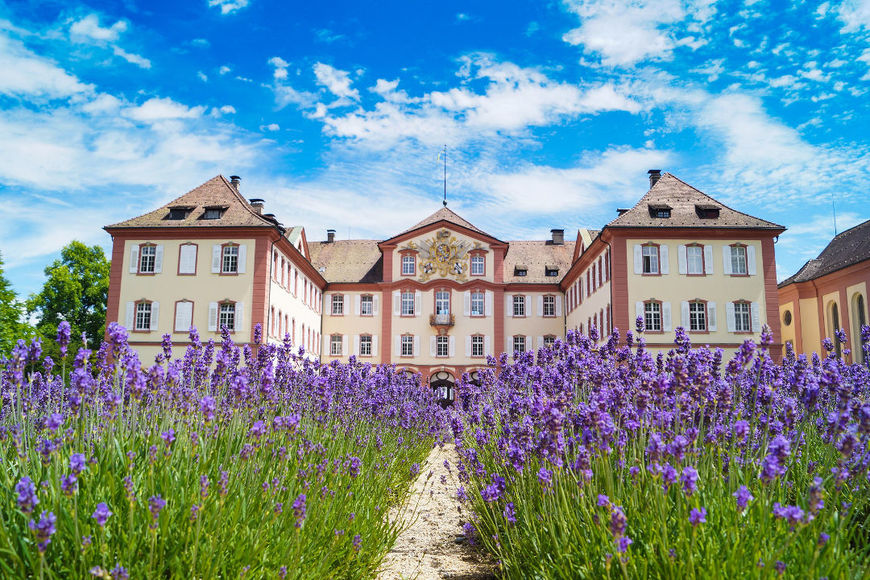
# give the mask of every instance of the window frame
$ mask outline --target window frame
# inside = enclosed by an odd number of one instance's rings
[[[416,276],[417,272],[416,266],[417,260],[417,252],[415,251],[406,250],[400,252],[400,276]],[[405,271],[406,258],[410,258],[411,262],[410,263],[412,267],[410,272]]]
[[[556,296],[551,294],[543,295],[543,301],[542,314],[544,318],[556,318]],[[552,310],[551,314],[547,314],[548,308],[548,298],[551,302],[550,306]]]
[[[224,326],[221,322],[221,316],[222,316],[224,307],[228,306],[232,306],[233,328],[227,328],[230,334],[234,334],[236,331],[236,314],[235,312],[236,302],[231,300],[218,301],[217,324],[216,332],[221,333]]]
[[[731,252],[731,272],[730,276],[735,277],[749,277],[748,256],[747,244],[740,243],[730,244]],[[742,248],[743,252],[743,262],[744,272],[742,273],[736,272],[734,265],[735,251]]]
[[[526,307],[525,300],[525,295],[521,294],[512,294],[512,318],[523,318],[527,317]],[[517,314],[518,304],[522,304],[522,314]],[[518,298],[520,299],[518,303]]]
[[[450,337],[446,335],[439,335],[435,337],[436,341],[435,358],[449,358],[449,345]],[[442,352],[442,346],[443,348],[443,355]]]
[[[198,271],[199,251],[199,244],[192,242],[186,242],[179,245],[178,253],[177,276],[196,276]],[[186,246],[192,246],[195,248],[194,271],[191,273],[181,273],[180,268],[181,264],[182,248]]]
[[[478,318],[482,318],[486,316],[486,298],[485,291],[481,290],[471,290],[470,298],[469,303],[469,313],[470,317]],[[480,303],[481,307],[479,313],[480,314],[475,314],[474,306],[475,302],[475,298],[476,294],[480,296]]]
[[[132,332],[139,333],[147,333],[151,332],[151,319],[153,312],[151,306],[154,301],[143,299],[134,302],[134,322]],[[140,306],[148,306],[147,319],[147,324],[144,324],[145,328],[139,328],[139,310]]]
[[[240,244],[233,242],[228,242],[221,245],[221,259],[220,276],[238,276],[239,274],[238,270],[239,254],[239,250]],[[231,248],[235,248],[235,271],[227,271],[225,268],[227,257],[227,250]]]
[[[414,334],[405,333],[405,334],[400,335],[400,347],[399,358],[414,358]],[[409,350],[409,354],[405,354],[405,348],[407,344]]]
[[[731,302],[734,306],[734,334],[753,334],[752,323],[752,305],[751,301],[741,299]],[[740,330],[739,328],[737,306],[745,307],[746,311],[745,313],[748,330]]]
[[[686,276],[706,276],[706,260],[705,256],[704,245],[697,242],[685,245],[686,251]],[[691,261],[689,253],[691,249],[700,249],[700,272],[694,274],[691,270]]]
[[[137,262],[137,275],[151,276],[156,274],[156,262],[157,244],[146,242],[139,244]],[[142,269],[144,254],[144,250],[147,248],[153,248],[153,253],[151,256],[151,271],[145,271]]]
[[[483,358],[486,356],[485,345],[485,336],[482,334],[474,334],[470,336],[471,342],[470,358]],[[475,353],[476,339],[478,340],[479,348],[481,354],[477,355]]]
[[[557,339],[556,335],[550,334],[548,334],[543,336],[543,344],[545,348],[550,348],[554,346],[555,342]]]
[[[400,293],[400,317],[412,317],[416,316],[416,293],[412,290],[402,290]],[[410,297],[409,304],[410,302],[410,308],[406,313],[405,302],[406,295]]]
[[[330,305],[330,316],[344,316],[344,300],[345,294],[333,294],[331,298]],[[341,312],[336,312],[336,307],[339,304]],[[340,300],[335,300],[338,298]]]
[[[513,354],[517,354],[517,353],[521,354],[526,352],[526,345],[527,339],[525,335],[521,335],[517,334],[512,336],[512,340]],[[518,339],[522,339],[522,350],[517,349]]]
[[[330,336],[330,342],[329,357],[339,357],[344,356],[343,349],[343,335],[338,333],[331,333]],[[338,353],[335,352],[335,348],[336,344],[338,348]],[[303,341],[306,339],[303,335]]]
[[[433,305],[434,309],[433,311],[436,316],[441,315],[445,315],[449,316],[452,312],[452,293],[449,288],[438,288],[433,291]],[[447,312],[439,312],[438,304],[439,302],[439,294],[446,294],[446,298]]]
[[[644,323],[645,333],[658,334],[663,334],[663,308],[661,300],[651,299],[649,300],[643,301],[644,307]],[[647,306],[654,305],[658,306],[658,329],[651,329],[647,317]],[[657,314],[653,312],[651,316]]]
[[[652,242],[641,244],[641,268],[642,276],[661,276],[661,257],[660,244]],[[644,253],[647,248],[655,248],[655,254],[656,260],[655,264],[656,268],[656,272],[646,272],[646,263],[645,259],[646,257]]]
[[[373,350],[373,339],[371,334],[361,334],[359,337],[359,356],[365,358],[369,358],[374,355]],[[363,354],[363,345],[366,341],[368,345],[368,354]]]
[[[695,299],[688,301],[689,309],[689,328],[685,330],[694,334],[710,334],[709,321],[708,301],[701,299]],[[693,306],[701,305],[703,308],[703,329],[692,329],[692,308]]]
[[[472,276],[479,277],[486,276],[486,252],[481,250],[474,250],[469,252],[469,275]],[[482,269],[480,273],[475,273],[474,265],[477,258],[479,258],[482,265],[481,267]]]
[[[362,294],[360,297],[360,317],[374,317],[374,296],[371,294]],[[368,313],[364,312],[364,307],[367,303],[370,307],[370,311]]]

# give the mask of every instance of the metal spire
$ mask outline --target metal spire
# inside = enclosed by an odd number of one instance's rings
[[[447,148],[446,143],[443,147],[442,155],[443,157],[443,206],[447,208]]]

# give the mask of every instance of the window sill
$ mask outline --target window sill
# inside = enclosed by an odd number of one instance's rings
[[[222,276],[237,276],[239,275],[238,272],[220,272],[219,275]]]
[[[158,332],[156,331],[146,330],[142,330],[134,329],[130,331],[130,332],[138,334],[148,334],[152,332]]]
[[[642,273],[642,276],[648,276],[653,277],[660,276],[663,274],[659,273]],[[594,294],[594,289],[593,292]]]
[[[139,276],[153,276],[157,274],[157,272],[137,272],[136,275]]]
[[[747,278],[751,276],[748,274],[735,274],[733,273],[729,275],[730,277],[741,278]]]

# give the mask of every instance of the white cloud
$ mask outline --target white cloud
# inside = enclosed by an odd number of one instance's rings
[[[208,76],[203,72],[198,70],[197,74],[197,78],[203,82],[208,82]]]
[[[220,75],[224,75],[228,74],[232,69],[228,66],[224,65],[219,68],[219,73]]]
[[[337,69],[327,64],[318,62],[313,66],[314,73],[318,84],[324,87],[337,97],[345,99],[359,100],[359,94],[357,90],[351,88],[351,82],[348,72]]]
[[[250,0],[208,0],[208,7],[218,7],[223,15],[231,14],[248,6]]]
[[[845,0],[840,6],[838,15],[840,19],[844,24],[842,31],[848,33],[858,32],[864,29],[870,29],[870,0]]]
[[[176,119],[195,118],[201,116],[205,109],[205,106],[188,107],[167,97],[165,98],[154,97],[146,101],[140,105],[127,108],[124,113],[128,117],[137,121],[152,122],[170,119]]]
[[[66,72],[49,59],[37,55],[25,47],[23,43],[0,32],[0,68],[3,72],[0,76],[0,94],[17,97],[58,99],[69,97],[77,94],[90,92],[94,87],[81,82],[73,75]]]
[[[145,69],[151,69],[151,62],[150,60],[139,55],[127,52],[119,47],[115,46],[113,49],[113,53],[130,63]]]
[[[72,23],[70,27],[70,32],[73,37],[83,37],[87,39],[111,43],[118,41],[120,37],[128,28],[128,23],[121,19],[109,27],[100,27],[99,14],[92,13]]]
[[[276,123],[272,123],[261,127],[261,130],[266,130],[272,132],[278,131],[280,130],[280,126]]]

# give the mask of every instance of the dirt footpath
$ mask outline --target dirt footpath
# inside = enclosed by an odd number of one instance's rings
[[[420,475],[414,483],[407,505],[390,513],[390,518],[413,522],[398,538],[391,552],[386,556],[378,576],[379,580],[430,580],[441,579],[464,580],[482,580],[494,578],[495,565],[493,561],[466,543],[462,526],[466,520],[455,492],[460,485],[456,475],[456,464],[458,457],[452,443],[434,449],[421,467]],[[444,466],[445,459],[450,463],[450,469]]]

